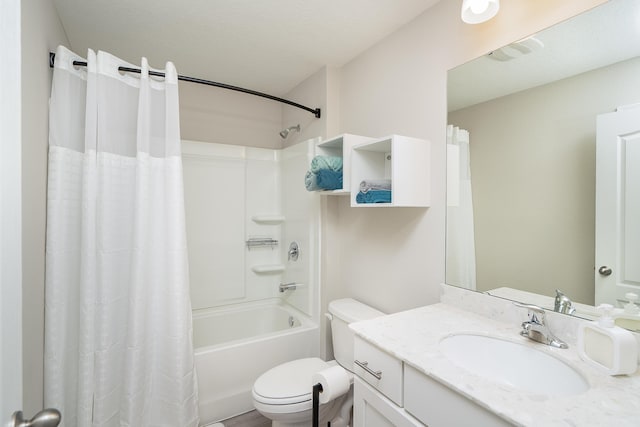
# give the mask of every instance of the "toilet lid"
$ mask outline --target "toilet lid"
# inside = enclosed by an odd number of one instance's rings
[[[269,370],[260,376],[254,384],[253,391],[254,397],[265,403],[274,404],[289,404],[312,399],[312,375],[319,371],[331,367],[328,363],[318,358],[307,358],[296,360],[279,365]]]

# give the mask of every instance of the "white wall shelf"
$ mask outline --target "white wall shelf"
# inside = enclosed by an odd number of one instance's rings
[[[352,207],[430,207],[430,142],[425,140],[396,135],[365,142],[354,146],[351,155],[351,177],[350,182]],[[359,191],[361,181],[373,179],[391,179],[391,203],[357,203],[356,198]]]
[[[352,147],[359,144],[374,140],[374,138],[350,134],[344,134],[322,141],[316,144],[315,151],[315,155],[343,157],[343,188],[329,191],[320,191],[319,193],[323,195],[347,195],[350,193],[351,157]]]

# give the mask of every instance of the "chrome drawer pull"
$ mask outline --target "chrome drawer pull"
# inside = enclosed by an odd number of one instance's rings
[[[373,376],[377,379],[380,380],[382,377],[382,371],[374,371],[370,368],[368,366],[368,362],[364,361],[364,362],[357,361],[359,360],[354,360],[354,363],[363,369],[368,373]]]

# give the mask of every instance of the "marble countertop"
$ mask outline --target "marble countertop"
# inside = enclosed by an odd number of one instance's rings
[[[522,426],[636,426],[640,426],[640,371],[630,376],[608,376],[580,359],[574,345],[567,349],[556,349],[532,341],[519,335],[520,325],[501,322],[444,303],[440,303],[352,324],[351,328],[361,337],[429,376],[514,424]],[[590,384],[590,390],[577,395],[563,396],[549,396],[524,391],[480,377],[455,365],[440,352],[437,344],[444,336],[462,332],[488,335],[523,344],[556,356],[579,371]]]

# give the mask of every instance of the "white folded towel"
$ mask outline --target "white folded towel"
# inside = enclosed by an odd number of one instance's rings
[[[366,193],[370,190],[391,190],[391,179],[367,179],[360,182],[360,190],[362,193]]]

